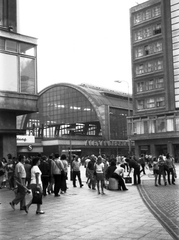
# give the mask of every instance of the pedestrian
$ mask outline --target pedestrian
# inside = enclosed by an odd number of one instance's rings
[[[68,178],[68,163],[66,159],[67,159],[66,155],[64,154],[62,154],[60,159],[61,159],[62,162],[64,167],[64,171],[61,172],[61,194],[66,193],[67,189],[67,185],[66,181]]]
[[[91,155],[90,160],[88,163],[88,169],[89,179],[88,186],[91,190],[91,188],[94,190],[96,190],[96,176],[94,175],[95,169],[96,156],[95,155]]]
[[[164,165],[165,165],[165,161],[163,155],[160,155],[158,159],[159,171],[158,184],[161,185],[161,176],[163,176],[164,185],[166,186],[167,185],[166,176]]]
[[[81,178],[81,174],[80,170],[81,162],[82,161],[78,160],[78,156],[74,155],[73,158],[72,166],[73,174],[73,187],[76,187],[76,178],[77,176],[81,189],[83,186]]]
[[[59,153],[55,153],[55,154],[54,158],[55,157],[53,161],[51,161],[51,171],[53,175],[54,181],[54,195],[55,197],[59,197],[60,196],[59,192],[61,188],[61,172],[64,171],[64,167],[62,162],[59,157]]]
[[[0,190],[3,186],[3,181],[5,173],[4,165],[3,164],[2,160],[0,160]]]
[[[157,181],[158,181],[159,171],[159,165],[158,161],[156,157],[154,157],[153,160],[153,172],[155,179],[155,186],[158,186]]]
[[[15,165],[14,158],[12,158],[12,155],[10,153],[6,156],[8,156],[8,162],[6,166],[8,181],[10,191],[11,190],[13,190],[15,186],[14,183],[14,177]]]
[[[31,177],[31,181],[29,187],[32,191],[32,199],[26,206],[26,211],[28,214],[29,208],[32,205],[30,204],[35,204],[37,205],[36,214],[44,214],[45,212],[41,210],[42,200],[42,183],[41,176],[42,174],[39,168],[40,162],[40,158],[38,157],[36,157],[32,159]],[[36,202],[34,202],[34,199],[36,192],[38,193],[40,201]]]
[[[167,172],[168,178],[168,184],[171,185],[170,177],[170,173],[172,177],[172,184],[175,185],[175,178],[174,171],[175,167],[174,162],[174,158],[172,156],[171,157],[169,153],[167,153],[165,163],[166,161],[167,168],[168,168]]]
[[[28,158],[27,160],[26,158],[24,166],[26,171],[26,179],[25,183],[27,187],[29,186],[31,179],[31,167],[32,167]]]
[[[104,163],[102,161],[102,157],[100,156],[99,155],[95,164],[95,172],[97,184],[98,194],[102,193],[103,195],[104,193]],[[100,191],[101,188],[101,193]]]
[[[129,190],[126,188],[126,187],[125,183],[123,179],[124,177],[124,168],[119,165],[117,165],[117,166],[113,173],[111,177],[116,179],[118,182],[118,184],[119,188],[117,189],[121,190],[121,187],[123,191]]]
[[[20,204],[20,210],[25,210],[27,214],[28,211],[26,207],[25,196],[27,192],[25,185],[26,176],[26,172],[24,167],[24,163],[25,159],[23,155],[19,155],[18,160],[19,162],[16,164],[15,169],[15,179],[17,186],[17,194],[13,200],[9,203],[11,207],[15,210],[15,204],[16,206],[19,202]]]
[[[127,157],[125,161],[128,163],[129,167],[128,177],[129,175],[130,177],[130,173],[133,168],[134,170],[133,175],[134,181],[134,185],[140,184],[141,183],[140,174],[140,166],[136,160],[130,158],[128,159]]]
[[[50,166],[47,160],[47,157],[44,155],[43,155],[41,160],[40,163],[39,168],[42,174],[41,176],[43,191],[43,196],[46,196],[47,194],[47,189],[49,181],[50,173],[51,171]]]
[[[141,157],[139,159],[139,165],[140,163],[142,170],[141,168],[140,173],[143,172],[144,175],[146,175],[145,170],[145,159],[143,154],[141,154]]]

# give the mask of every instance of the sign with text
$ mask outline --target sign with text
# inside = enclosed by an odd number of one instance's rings
[[[122,147],[129,146],[129,142],[128,140],[112,140],[108,141],[102,140],[88,140],[85,142],[85,146],[90,146],[105,147],[109,146],[110,147]],[[131,140],[130,144],[131,142],[131,146],[134,146],[135,145],[133,140],[132,142]]]
[[[35,143],[35,136],[31,136],[21,135],[17,135],[16,140],[17,138],[17,143]]]

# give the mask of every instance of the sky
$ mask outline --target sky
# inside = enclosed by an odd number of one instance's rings
[[[19,4],[18,10],[19,12],[19,33],[25,35],[38,38],[38,53],[37,51],[38,64],[37,68],[38,74],[38,92],[52,84],[63,83],[79,84],[84,83],[109,89],[128,93],[132,93],[131,56],[130,33],[130,21],[129,8],[146,1],[142,0],[136,1],[132,0],[52,0],[18,0]],[[115,80],[124,81],[121,83],[116,83]]]

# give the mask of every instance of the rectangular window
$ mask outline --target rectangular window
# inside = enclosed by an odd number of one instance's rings
[[[144,109],[144,101],[142,100],[138,100],[137,103],[137,109],[140,110]]]
[[[154,119],[150,119],[149,122],[149,134],[157,132],[156,131],[156,120]]]
[[[33,45],[24,43],[20,43],[20,53],[25,55],[34,56],[35,56],[35,47]]]
[[[166,128],[165,119],[164,118],[162,119],[157,119],[157,132],[166,132]]]
[[[137,92],[143,92],[144,90],[144,82],[141,82],[137,83]]]
[[[6,44],[6,50],[9,51],[13,52],[17,52],[17,42],[15,41],[10,40],[6,40],[5,46]]]
[[[164,79],[162,78],[158,78],[160,79],[156,79],[156,89],[159,89],[164,87]]]
[[[149,80],[149,85],[148,83],[149,89],[149,90],[153,90],[154,88],[154,80]]]
[[[155,102],[154,98],[149,98],[149,100],[148,98],[146,102],[147,104],[147,108],[150,108],[148,109],[153,108],[155,107]]]
[[[5,40],[0,38],[0,50],[5,50]]]
[[[21,80],[20,89],[21,87],[20,91],[26,93],[35,94],[35,61],[32,59],[21,57],[20,58],[20,76]]]
[[[172,118],[168,119],[167,120],[167,131],[174,131],[174,119]]]
[[[175,125],[176,131],[179,131],[179,117],[176,117],[175,121]]]
[[[4,66],[2,67],[1,68],[0,75],[0,79],[3,79],[3,81],[0,80],[0,89],[6,91],[13,91],[17,92],[18,90],[18,58],[17,56],[9,55],[1,53],[0,54],[0,66]]]
[[[165,106],[164,97],[157,97],[156,100],[156,107],[161,107]]]

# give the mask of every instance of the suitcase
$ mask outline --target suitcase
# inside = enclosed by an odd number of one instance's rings
[[[124,180],[125,178],[125,183],[128,184],[132,184],[132,177],[125,177]]]

